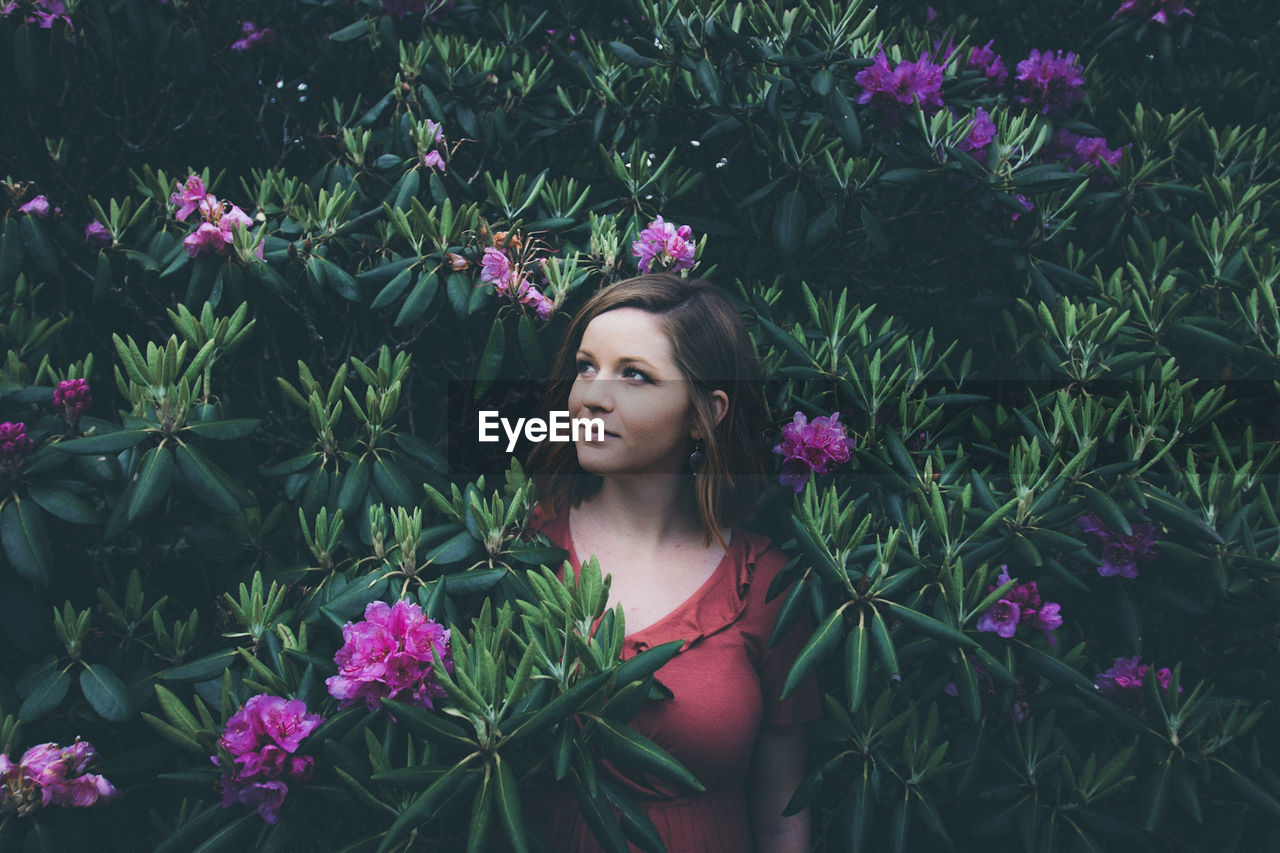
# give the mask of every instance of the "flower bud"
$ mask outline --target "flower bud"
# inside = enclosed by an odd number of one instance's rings
[[[25,424],[21,422],[2,422],[0,426],[0,473],[11,474],[20,469],[24,461],[31,453],[34,448],[34,442],[28,437]]]

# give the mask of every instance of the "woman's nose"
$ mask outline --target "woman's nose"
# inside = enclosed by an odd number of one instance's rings
[[[586,380],[580,380],[583,384],[581,399],[583,405],[592,409],[611,410],[613,406],[613,395],[607,380],[590,379]]]

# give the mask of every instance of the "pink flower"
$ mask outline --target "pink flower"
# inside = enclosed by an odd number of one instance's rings
[[[1011,638],[1015,635],[1021,615],[1021,609],[1015,602],[1005,599],[1000,599],[980,617],[977,627],[978,631],[993,631],[1003,638]]]
[[[177,192],[171,195],[170,200],[177,208],[175,218],[180,221],[185,221],[187,217],[198,210],[200,204],[206,200],[207,194],[201,177],[195,174],[191,174]]]
[[[442,173],[446,173],[446,167],[444,159],[438,150],[433,149],[423,156],[423,163],[425,167],[436,169]]]
[[[639,235],[639,239],[632,243],[632,254],[638,258],[638,268],[645,273],[661,271],[678,271],[693,268],[696,248],[691,238],[691,228],[686,225],[678,226],[665,222],[662,216],[657,216]]]
[[[811,475],[830,473],[838,465],[848,462],[855,442],[847,436],[845,426],[839,422],[839,413],[817,417],[810,423],[803,413],[796,411],[791,422],[783,426],[781,443],[773,448],[773,452],[783,456],[780,483],[791,486],[796,492],[801,491]]]
[[[1189,8],[1183,0],[1123,0],[1120,6],[1112,16],[1112,20],[1119,17],[1143,16],[1151,12],[1148,20],[1156,22],[1166,27],[1171,26],[1171,17],[1188,16],[1194,16],[1194,12]]]
[[[274,45],[278,37],[276,31],[271,27],[258,28],[253,22],[246,20],[241,24],[242,37],[231,44],[230,49],[237,52],[246,52],[256,47]]]
[[[110,231],[98,220],[94,220],[86,226],[84,234],[85,242],[94,247],[99,247],[107,245],[111,243],[113,239]]]
[[[84,412],[91,408],[93,402],[90,387],[85,379],[80,378],[60,381],[54,392],[53,399],[54,410],[61,413],[68,422],[75,423],[80,419]]]
[[[975,110],[973,123],[969,132],[959,144],[957,148],[971,154],[983,152],[996,135],[996,127],[990,116],[984,108],[979,107]]]
[[[526,283],[519,299],[521,303],[533,307],[539,319],[547,320],[554,306],[552,301],[538,288]]]
[[[25,424],[21,422],[2,422],[0,426],[0,473],[11,474],[19,470],[26,459],[34,449],[34,443],[28,436]]]
[[[1095,537],[1093,549],[1101,552],[1102,560],[1097,572],[1104,577],[1118,576],[1131,579],[1138,577],[1137,563],[1154,559],[1158,554],[1154,545],[1155,527],[1150,523],[1131,524],[1132,535],[1127,536],[1111,530],[1104,525],[1097,515],[1087,514],[1078,518],[1078,523],[1085,532]]]
[[[500,294],[505,294],[511,282],[511,265],[510,260],[504,252],[491,247],[485,247],[481,267],[481,281],[492,283]]]
[[[267,823],[276,823],[288,788],[285,780],[298,782],[307,780],[313,774],[314,760],[309,756],[294,756],[303,740],[321,724],[324,718],[317,714],[307,713],[305,702],[262,694],[251,697],[228,721],[217,744],[230,755],[216,755],[211,758],[212,764],[224,768],[219,783],[224,808],[238,803],[256,806],[259,813]]]
[[[434,701],[445,696],[435,676],[433,653],[441,658],[447,672],[452,672],[452,661],[449,649],[449,631],[424,615],[419,605],[400,599],[392,607],[381,601],[371,602],[366,608],[364,621],[343,627],[344,644],[334,656],[340,673],[326,680],[330,695],[338,699],[343,709],[363,700],[368,710],[377,710],[383,697],[396,698],[428,708],[434,708]]]
[[[921,56],[914,62],[902,61],[890,70],[888,56],[882,48],[875,58],[873,64],[855,75],[855,82],[864,89],[857,99],[860,104],[868,104],[890,113],[899,113],[917,101],[926,113],[932,113],[943,106],[941,93],[944,66],[932,62],[927,54]]]
[[[19,207],[20,212],[35,216],[38,218],[46,218],[49,214],[51,210],[51,206],[46,196],[42,195],[37,195],[28,202]]]
[[[232,242],[230,233],[208,222],[204,222],[199,225],[197,229],[186,237],[183,242],[189,257],[194,258],[202,254],[209,253],[216,254],[223,253]]]
[[[26,23],[37,23],[41,29],[50,29],[56,20],[63,20],[69,26],[73,26],[68,14],[66,5],[60,0],[36,0],[26,18]],[[0,17],[7,17],[19,10],[19,2],[10,2],[0,8]]]
[[[1112,667],[1096,676],[1094,686],[1108,698],[1117,699],[1136,696],[1140,697],[1144,679],[1151,670],[1150,665],[1140,663],[1141,657],[1136,655],[1128,658],[1116,658]],[[1159,687],[1167,691],[1170,687],[1172,674],[1168,668],[1162,668],[1154,673]],[[1179,694],[1183,692],[1179,686]]]
[[[85,773],[97,753],[89,742],[77,739],[73,744],[65,748],[53,743],[40,744],[27,750],[16,765],[5,755],[0,755],[0,804],[24,814],[40,806],[61,806],[86,807],[115,798],[119,792],[102,775]]]
[[[1082,70],[1074,53],[1052,52],[1032,49],[1028,58],[1017,64],[1015,83],[1016,98],[1018,102],[1044,115],[1060,116],[1066,114],[1084,98]]]

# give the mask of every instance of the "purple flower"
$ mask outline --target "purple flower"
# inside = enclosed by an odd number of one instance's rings
[[[198,212],[203,220],[194,231],[184,238],[184,247],[191,259],[203,254],[226,254],[234,243],[234,230],[252,227],[252,219],[236,205],[221,201],[211,193],[206,192],[202,179],[193,173],[170,199],[176,208],[175,217],[182,222],[193,213]],[[262,246],[260,242],[256,249],[258,257],[262,259]]]
[[[966,68],[976,70],[984,76],[987,82],[982,88],[999,89],[1003,87],[1008,77],[1008,70],[1005,62],[993,49],[994,40],[990,40],[986,45],[971,48],[966,62]]]
[[[1090,177],[1091,183],[1101,186],[1111,185],[1111,178],[1100,167],[1104,162],[1113,168],[1118,168],[1124,150],[1120,148],[1114,149],[1108,148],[1105,137],[1087,137],[1078,135],[1064,129],[1058,129],[1048,150],[1048,155],[1053,158],[1065,162],[1072,170],[1087,166],[1096,170]]]
[[[65,3],[60,0],[36,0],[26,18],[26,23],[37,23],[41,29],[50,29],[56,20],[63,20],[68,26],[72,25]],[[0,7],[0,17],[7,17],[18,11],[20,6],[19,2],[10,2]]]
[[[200,208],[201,203],[213,197],[207,193],[200,175],[191,174],[177,192],[171,195],[170,200],[177,208],[175,218],[179,221],[185,221],[189,216]]]
[[[961,150],[971,154],[977,154],[985,150],[987,146],[996,136],[996,127],[990,116],[984,108],[979,107],[975,110],[973,123],[969,132],[957,147]]]
[[[773,452],[784,456],[779,477],[781,483],[792,487],[795,492],[801,491],[812,475],[830,473],[837,465],[847,463],[856,442],[847,436],[845,425],[839,423],[839,412],[826,416],[817,417],[810,423],[803,413],[796,411],[791,422],[783,426],[781,443],[773,448]]]
[[[40,218],[46,218],[49,214],[51,210],[51,206],[46,196],[42,195],[37,195],[28,202],[19,207],[20,212]]]
[[[897,114],[917,101],[926,113],[934,112],[943,106],[941,93],[944,65],[932,63],[926,53],[914,62],[901,61],[891,70],[886,53],[881,49],[875,58],[874,63],[857,74],[854,80],[864,89],[858,98],[858,103],[870,105],[891,114]]]
[[[242,37],[231,44],[230,49],[237,52],[246,52],[257,47],[274,45],[278,37],[276,30],[269,27],[258,28],[253,22],[246,20],[241,24]]]
[[[271,824],[278,822],[280,808],[288,791],[287,781],[302,782],[310,778],[314,770],[314,760],[309,756],[294,756],[302,741],[325,720],[322,716],[307,712],[305,702],[262,694],[251,697],[227,722],[217,745],[229,755],[216,755],[211,758],[213,764],[224,769],[218,784],[222,794],[221,806],[225,808],[238,803],[255,806],[264,820]]]
[[[86,243],[95,248],[108,245],[114,240],[111,233],[99,220],[94,220],[87,225],[85,229],[84,236]]]
[[[1000,599],[980,617],[976,628],[980,631],[993,631],[1003,638],[1011,638],[1015,635],[1021,615],[1021,609],[1015,602],[1005,599]]]
[[[695,245],[691,238],[691,228],[687,225],[676,226],[663,220],[663,216],[657,216],[639,235],[639,239],[633,242],[632,254],[638,258],[638,267],[641,272],[647,273],[661,271],[678,271],[694,267]]]
[[[449,673],[453,668],[449,645],[449,631],[424,615],[419,606],[401,599],[392,607],[381,601],[371,602],[366,608],[364,622],[346,624],[343,629],[344,644],[334,656],[340,673],[325,680],[330,694],[341,701],[339,707],[346,708],[362,700],[369,710],[378,710],[382,697],[395,698],[428,708],[445,695],[435,675],[433,653],[443,661]]]
[[[61,747],[52,742],[30,747],[16,764],[5,754],[0,754],[0,810],[13,810],[25,815],[39,806],[60,806],[87,807],[114,798],[119,793],[104,776],[84,772],[96,756],[96,751],[88,742],[77,739],[71,746]]]
[[[433,149],[423,156],[423,163],[425,167],[437,169],[442,173],[446,172],[446,167],[444,159],[438,150]]]
[[[1019,103],[1044,115],[1060,116],[1066,114],[1082,100],[1084,81],[1076,55],[1070,51],[1065,54],[1061,51],[1049,52],[1032,49],[1028,58],[1017,64],[1015,82],[1016,99]]]
[[[1096,676],[1094,685],[1108,698],[1117,699],[1136,696],[1140,696],[1145,677],[1152,671],[1150,665],[1140,663],[1141,657],[1136,655],[1128,658],[1116,658],[1112,667]],[[1166,667],[1158,670],[1154,673],[1158,686],[1166,691],[1170,688],[1172,672]],[[1179,686],[1179,695],[1183,692]]]
[[[510,260],[506,254],[500,250],[487,246],[484,250],[481,266],[481,281],[491,283],[500,294],[505,294],[511,282],[512,273]]]
[[[1096,515],[1086,514],[1077,520],[1085,532],[1095,537],[1095,546],[1101,553],[1102,560],[1097,572],[1104,577],[1118,576],[1132,579],[1138,576],[1137,563],[1154,559],[1158,554],[1154,545],[1155,527],[1151,522],[1131,524],[1132,534],[1127,536],[1113,531],[1106,527]]]
[[[1193,17],[1194,13],[1183,0],[1123,0],[1120,6],[1112,16],[1112,19],[1122,17],[1145,16],[1150,13],[1148,20],[1156,22],[1166,27],[1170,26],[1172,17],[1185,16]]]
[[[80,378],[60,381],[54,392],[53,399],[53,406],[55,411],[60,412],[69,423],[76,423],[91,406],[93,401],[90,387],[85,379]]]
[[[0,426],[0,473],[7,474],[12,474],[19,470],[26,459],[34,449],[34,443],[28,436],[25,424],[21,422],[2,422]]]

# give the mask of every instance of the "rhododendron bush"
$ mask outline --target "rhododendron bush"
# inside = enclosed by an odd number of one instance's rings
[[[558,577],[565,554],[527,531],[534,490],[517,462],[473,443],[457,424],[478,407],[531,414],[570,316],[598,287],[647,271],[720,282],[744,312],[768,375],[770,479],[754,524],[795,558],[779,578],[780,634],[808,613],[815,626],[783,689],[815,673],[826,697],[792,809],[810,808],[815,850],[1269,850],[1280,835],[1280,749],[1274,695],[1280,602],[1280,293],[1277,39],[1270,5],[1160,0],[713,3],[199,2],[18,1],[0,4],[0,109],[0,822],[0,849],[540,850],[526,828],[526,794],[561,783],[588,806],[605,849],[655,848],[654,832],[626,794],[601,779],[599,761],[697,790],[694,775],[626,727],[644,702],[657,700],[670,645],[619,662],[626,621],[608,599],[608,565]]]

